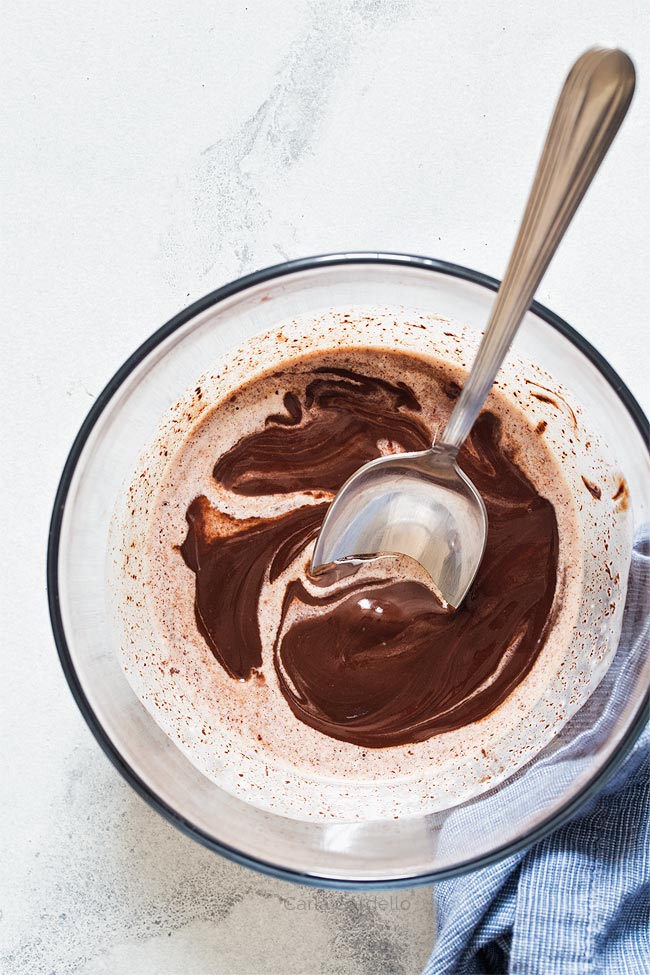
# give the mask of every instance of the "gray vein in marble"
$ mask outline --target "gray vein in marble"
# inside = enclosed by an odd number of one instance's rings
[[[35,850],[24,880],[28,910],[20,940],[0,953],[0,971],[20,975],[101,975],[111,972],[165,975],[245,975],[260,971],[290,975],[376,975],[377,971],[404,974],[422,967],[433,940],[433,909],[430,890],[402,892],[389,908],[378,908],[376,898],[384,895],[315,890],[263,877],[227,861],[181,835],[144,804],[97,753],[96,745],[89,737],[72,751],[60,792],[51,809],[52,834],[57,841]],[[65,838],[57,824],[66,822]],[[265,943],[273,931],[274,944]],[[422,932],[427,932],[427,943],[422,944]],[[277,951],[283,939],[286,951]],[[323,952],[314,956],[314,946]]]
[[[277,180],[287,179],[293,166],[313,148],[331,94],[356,45],[377,23],[388,24],[410,9],[405,0],[316,0],[308,5],[309,22],[306,31],[285,56],[270,93],[252,115],[242,121],[235,132],[208,145],[187,173],[180,177],[175,217],[160,245],[168,279],[174,287],[197,275],[187,265],[187,255],[200,254],[209,258],[197,278],[215,277],[220,282],[253,270],[259,252],[254,245],[261,232],[273,219],[268,203],[269,189]],[[266,260],[288,259],[285,250],[276,242]]]

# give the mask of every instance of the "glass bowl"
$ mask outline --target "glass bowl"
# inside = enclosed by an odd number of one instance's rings
[[[258,808],[227,793],[207,779],[162,732],[131,689],[119,663],[106,600],[106,561],[109,524],[118,492],[131,475],[143,446],[152,440],[160,420],[182,392],[224,352],[235,348],[250,336],[298,316],[361,305],[398,305],[425,310],[478,329],[483,329],[498,282],[475,271],[436,260],[397,254],[356,253],[320,256],[287,263],[248,275],[195,302],[152,335],[120,368],[94,404],[71,449],[56,496],[48,552],[48,588],[52,626],[63,669],[78,706],[101,747],[133,788],[155,809],[185,833],[228,858],[273,875],[314,885],[352,889],[402,887],[428,883],[487,865],[539,839],[567,819],[598,790],[631,748],[648,716],[648,638],[641,633],[650,603],[628,626],[628,637],[598,689],[557,738],[514,776],[477,798],[437,814],[401,820],[327,824],[289,819]],[[553,313],[535,302],[522,324],[514,347],[570,389],[615,451],[628,483],[636,533],[650,522],[650,457],[647,419],[621,380],[594,348]]]

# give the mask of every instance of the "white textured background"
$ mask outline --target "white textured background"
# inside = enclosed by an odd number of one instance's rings
[[[556,93],[572,59],[593,43],[621,45],[635,57],[640,77],[632,111],[538,295],[583,332],[612,362],[648,410],[649,199],[650,17],[645,0],[551,0],[540,4],[459,0],[198,0],[8,1],[2,20],[2,295],[0,310],[2,345],[2,600],[0,956],[3,973],[210,975],[261,973],[410,973],[419,971],[433,942],[431,891],[410,893],[401,909],[378,907],[371,896],[306,892],[229,864],[178,834],[140,801],[107,762],[77,712],[57,663],[46,612],[44,562],[49,509],[67,449],[92,400],[121,362],[149,333],[189,301],[244,272],[291,257],[337,249],[398,249],[445,258],[501,276]]]

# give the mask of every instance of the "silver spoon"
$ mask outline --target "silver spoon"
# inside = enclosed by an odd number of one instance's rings
[[[314,549],[312,571],[344,559],[390,553],[409,555],[427,569],[444,607],[458,608],[469,590],[481,562],[487,538],[487,514],[480,494],[456,463],[457,454],[477,418],[512,341],[539,284],[585,192],[598,169],[628,109],[635,87],[635,71],[629,56],[619,50],[591,48],[572,67],[558,101],[514,248],[475,361],[440,440],[430,450],[383,457],[367,463],[348,479],[329,508]]]

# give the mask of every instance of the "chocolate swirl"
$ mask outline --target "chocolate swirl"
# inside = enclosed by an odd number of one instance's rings
[[[404,384],[395,385],[380,379],[372,379],[346,369],[316,368],[315,377],[306,387],[303,403],[291,390],[283,395],[286,413],[267,417],[264,430],[239,441],[216,462],[213,473],[216,481],[237,494],[250,496],[307,491],[335,493],[353,472],[365,463],[382,455],[379,445],[382,441],[394,442],[403,452],[425,449],[430,445],[431,433],[418,414],[421,408],[412,390]]]
[[[499,419],[490,413],[482,414],[458,459],[485,499],[489,524],[486,552],[475,582],[463,606],[454,614],[444,614],[431,590],[411,578],[374,578],[371,571],[314,579],[308,587],[298,575],[286,587],[272,655],[281,692],[297,718],[324,734],[365,747],[385,747],[419,741],[483,718],[502,702],[530,670],[545,640],[555,593],[558,552],[557,524],[552,504],[541,497],[502,445]],[[399,450],[423,449],[432,439],[411,389],[342,370],[318,369],[302,395],[288,388],[284,398],[286,413],[269,416],[263,429],[243,438],[216,461],[214,479],[233,493],[251,496],[303,491],[321,495],[335,491],[356,468],[379,454],[386,441]],[[303,505],[275,518],[235,520],[217,511],[205,497],[198,497],[187,510],[188,533],[180,552],[196,576],[195,612],[198,627],[215,656],[232,677],[245,681],[262,667],[262,637],[259,631],[258,606],[266,580],[273,583],[316,536],[328,504]],[[277,380],[290,384],[290,375],[280,375]]]
[[[184,560],[196,575],[195,612],[197,626],[214,655],[231,677],[241,680],[247,680],[262,665],[262,646],[257,617],[258,602],[266,574],[272,583],[317,534],[328,505],[304,506],[274,519],[233,519],[212,507],[206,496],[199,496],[192,503],[187,513],[189,532],[180,550]]]

